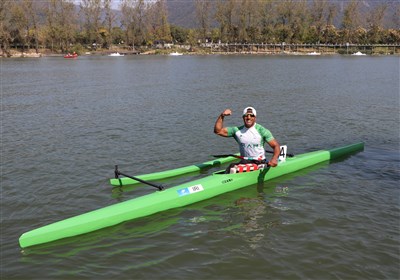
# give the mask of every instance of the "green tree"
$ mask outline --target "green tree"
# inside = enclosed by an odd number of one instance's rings
[[[170,27],[171,31],[172,40],[175,42],[182,44],[186,43],[188,39],[189,31],[184,28],[175,25],[171,25]]]
[[[111,43],[116,44],[123,44],[124,40],[124,30],[120,27],[114,26],[112,29],[112,34],[113,42]]]

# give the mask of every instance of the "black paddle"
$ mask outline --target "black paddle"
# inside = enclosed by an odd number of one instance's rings
[[[233,154],[224,154],[220,155],[211,155],[216,158],[232,157],[240,159],[252,160],[255,158],[252,158],[240,156]]]
[[[115,178],[120,180],[120,179],[119,176],[120,175],[124,176],[142,183],[149,185],[158,189],[161,191],[161,190],[165,189],[165,186],[153,184],[153,183],[146,181],[143,180],[133,176],[127,175],[123,173],[121,173],[118,169],[118,165],[115,165],[115,169],[114,174],[115,172]],[[120,182],[121,187],[122,185],[121,180]]]
[[[220,155],[214,155],[212,156],[217,158],[230,157],[228,156],[234,157],[240,159],[248,159],[252,160],[255,158],[250,158],[236,155],[232,154],[224,154]],[[294,157],[294,154],[287,154],[287,157]],[[270,151],[266,150],[267,153],[269,153],[273,154],[273,151]]]

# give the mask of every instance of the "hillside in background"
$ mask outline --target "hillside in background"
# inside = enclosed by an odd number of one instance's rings
[[[196,15],[195,0],[167,0],[168,18],[170,24],[179,26],[187,28],[196,28],[197,26]]]
[[[196,15],[195,0],[166,0],[167,4],[169,24],[175,25],[187,28],[197,28],[198,26],[196,19]],[[394,15],[396,10],[400,4],[400,0],[364,0],[360,2],[360,13],[362,19],[366,19],[367,16],[372,9],[381,4],[387,4],[386,15],[384,21],[384,28],[400,28],[393,21]],[[345,7],[349,2],[349,0],[327,0],[329,2],[337,4],[338,8],[338,13],[335,20],[335,26],[340,27],[343,14]]]

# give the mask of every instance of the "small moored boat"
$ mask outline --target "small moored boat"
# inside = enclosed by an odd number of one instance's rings
[[[318,52],[313,51],[315,52],[311,52],[306,55],[309,55],[314,56],[318,56],[322,54]]]
[[[74,53],[72,54],[69,53],[63,57],[68,59],[72,58],[77,58],[78,56],[78,54]]]
[[[123,54],[118,53],[120,52],[114,52],[116,53],[112,53],[107,56],[109,56],[116,57],[120,57],[125,55]]]
[[[173,52],[168,55],[172,56],[181,56],[184,54],[177,52]]]
[[[359,51],[358,52],[351,54],[354,56],[364,56],[367,55]]]

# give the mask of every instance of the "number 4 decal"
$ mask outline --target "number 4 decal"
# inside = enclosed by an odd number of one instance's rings
[[[287,146],[285,145],[281,145],[280,148],[280,152],[278,160],[281,162],[284,162],[286,160],[287,150]]]

